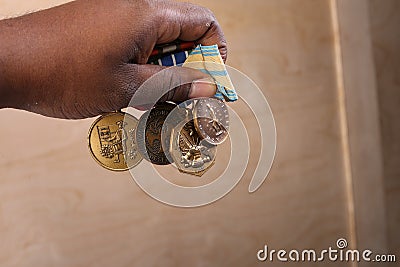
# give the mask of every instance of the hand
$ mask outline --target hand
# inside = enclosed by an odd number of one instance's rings
[[[195,41],[199,44],[208,45],[218,44],[222,58],[226,60],[227,48],[223,33],[216,19],[208,9],[191,4],[168,1],[146,0],[78,0],[61,6],[19,17],[0,21],[0,81],[0,106],[21,109],[52,117],[71,119],[78,119],[90,117],[127,107],[132,97],[143,82],[165,67],[146,64],[151,52],[156,44],[168,43],[178,39],[184,41]],[[173,92],[164,96],[163,100],[181,101],[190,98],[215,95],[215,85],[203,83],[194,83],[175,88]],[[199,71],[182,67],[168,68],[166,80],[173,84],[173,80],[179,79],[192,81],[210,78]]]

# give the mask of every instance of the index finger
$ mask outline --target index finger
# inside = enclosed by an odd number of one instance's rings
[[[174,41],[178,39],[184,41],[194,41],[198,44],[209,46],[210,45],[218,45],[219,50],[223,60],[226,61],[228,52],[227,43],[223,31],[213,13],[209,9],[189,3],[169,2],[169,5],[163,10],[160,23],[161,22],[157,43],[166,43]]]

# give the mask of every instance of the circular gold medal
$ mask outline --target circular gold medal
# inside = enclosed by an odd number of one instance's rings
[[[136,133],[136,137],[138,142],[138,147],[140,154],[141,152],[142,157],[154,164],[159,165],[168,165],[172,163],[168,160],[169,156],[169,151],[163,149],[163,141],[161,137],[162,135],[163,128],[169,128],[168,125],[163,126],[166,119],[170,113],[176,106],[176,105],[169,103],[164,103],[162,104],[157,104],[154,108],[142,115],[139,121],[138,125],[138,129]]]
[[[227,139],[228,135],[229,125],[229,113],[227,107],[223,101],[217,99],[211,98],[204,98],[198,100],[193,110],[195,127],[200,136],[204,139],[211,144],[216,145],[223,143]]]
[[[185,124],[179,131],[179,127],[175,128],[171,139],[171,155],[176,165],[181,172],[199,176],[201,176],[213,166],[215,162],[217,147],[207,142],[201,138],[195,128],[193,120],[191,120]]]
[[[136,128],[139,121],[132,115],[120,112],[115,112],[99,117],[92,125],[89,131],[88,140],[89,149],[94,159],[102,166],[107,169],[115,171],[125,171],[138,165],[141,161],[142,157],[138,151],[136,140]]]

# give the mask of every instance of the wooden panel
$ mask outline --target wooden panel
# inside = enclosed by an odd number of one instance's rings
[[[258,192],[249,196],[247,192],[251,171],[231,194],[214,204],[199,209],[177,209],[160,204],[143,193],[126,173],[118,174],[103,170],[90,158],[86,146],[86,132],[92,120],[74,121],[61,121],[12,110],[1,110],[0,115],[1,130],[0,171],[0,265],[10,266],[256,266],[256,252],[266,244],[274,248],[323,249],[334,245],[339,237],[351,238],[349,225],[347,187],[343,157],[341,122],[336,76],[335,39],[332,30],[330,1],[260,0],[246,1],[242,0],[220,1],[203,0],[194,2],[210,7],[219,19],[226,33],[230,46],[229,64],[248,74],[261,88],[269,100],[275,115],[278,134],[278,149],[275,163],[268,179]],[[9,15],[56,4],[63,1],[23,1],[0,0],[1,15]],[[325,261],[318,266],[331,265]],[[245,123],[252,123],[249,115]],[[249,167],[256,167],[253,159]]]
[[[368,3],[362,0],[352,1],[338,0],[337,5],[338,22],[341,46],[340,64],[342,64],[342,88],[344,96],[348,138],[348,148],[352,186],[352,194],[354,201],[355,231],[357,239],[357,247],[361,249],[369,249],[382,253],[386,251],[385,210],[383,192],[382,153],[380,139],[379,116],[375,74],[372,52],[368,12]],[[361,263],[360,266],[369,265]]]
[[[388,251],[395,254],[400,258],[400,232],[399,228],[400,222],[400,140],[400,122],[399,118],[400,110],[400,36],[399,32],[400,18],[400,2],[396,0],[388,0],[384,1],[376,0],[370,0],[370,15],[371,31],[373,43],[373,51],[376,67],[380,117],[383,149],[383,165],[385,188],[385,192],[388,238]]]

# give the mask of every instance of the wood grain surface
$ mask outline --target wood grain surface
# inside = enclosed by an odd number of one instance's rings
[[[380,116],[382,142],[383,160],[384,182],[388,238],[388,250],[392,253],[400,256],[400,232],[399,228],[400,222],[400,141],[400,122],[399,118],[400,110],[400,55],[399,51],[400,43],[400,36],[398,26],[400,23],[400,2],[395,0],[385,1],[385,4],[378,0],[370,0],[369,2],[371,33],[373,42],[372,43],[376,73]]]

